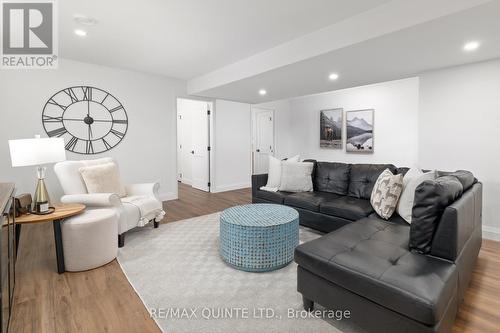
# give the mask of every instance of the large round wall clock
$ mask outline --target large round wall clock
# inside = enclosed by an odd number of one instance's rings
[[[120,101],[108,92],[98,88],[87,86],[76,86],[64,89],[53,95],[44,106],[42,120],[45,131],[49,137],[61,137],[65,139],[66,150],[81,154],[97,154],[110,150],[121,142],[127,132],[128,124],[128,119],[126,111]]]

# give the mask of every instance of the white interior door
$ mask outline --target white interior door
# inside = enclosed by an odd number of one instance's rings
[[[210,144],[209,137],[209,130],[210,104],[206,102],[197,101],[196,106],[192,108],[191,121],[192,145],[191,155],[192,155],[191,162],[192,170],[191,174],[192,178],[192,187],[205,191],[209,191],[209,166],[210,162],[209,157],[210,152],[209,149]]]
[[[274,111],[266,109],[254,108],[254,135],[253,170],[254,174],[268,173],[268,165],[269,155],[274,155]]]

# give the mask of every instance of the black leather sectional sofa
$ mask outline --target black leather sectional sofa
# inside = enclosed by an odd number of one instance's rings
[[[409,250],[410,225],[396,214],[388,221],[382,219],[374,213],[369,200],[375,182],[381,172],[388,168],[394,173],[404,173],[409,169],[386,165],[351,164],[316,162],[313,176],[314,192],[300,193],[267,192],[259,189],[267,183],[267,175],[253,175],[252,180],[252,190],[253,202],[284,204],[295,208],[300,213],[300,224],[325,232],[324,236],[298,246],[295,252],[295,260],[298,265],[298,291],[303,295],[304,307],[311,311],[315,302],[330,310],[349,310],[354,324],[369,332],[450,332],[460,303],[466,290],[481,246],[482,236],[481,218],[482,204],[482,184],[476,181],[464,183],[463,194],[441,212],[428,254],[422,254]]]

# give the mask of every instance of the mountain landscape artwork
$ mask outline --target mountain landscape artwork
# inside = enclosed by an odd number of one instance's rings
[[[342,139],[343,117],[343,109],[339,108],[340,109],[320,110],[320,148],[342,149]]]
[[[346,152],[372,153],[374,149],[373,142],[373,135],[374,113],[373,109],[366,110],[348,111],[346,113],[346,131],[347,135],[346,140]]]

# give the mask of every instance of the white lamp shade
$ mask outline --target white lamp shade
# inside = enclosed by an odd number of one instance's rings
[[[9,144],[12,167],[33,166],[59,162],[66,160],[65,147],[63,138],[35,138],[31,139],[9,140]]]

